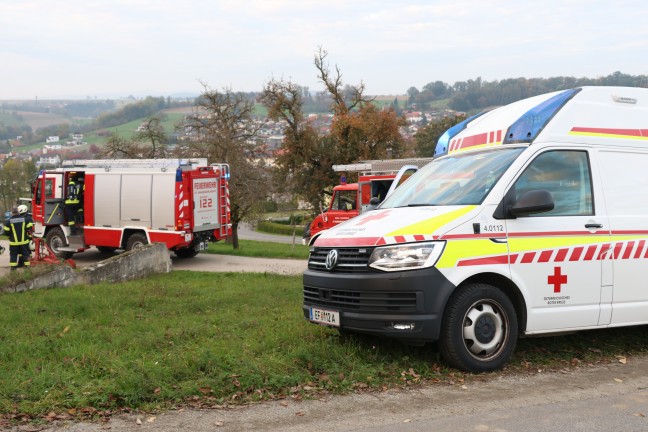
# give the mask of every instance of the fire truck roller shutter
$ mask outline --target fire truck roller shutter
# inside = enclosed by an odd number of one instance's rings
[[[121,189],[121,174],[105,173],[95,174],[94,183],[94,225],[98,227],[119,227],[120,223],[120,206],[115,204],[120,202],[119,198]]]
[[[120,201],[121,212],[120,219],[121,226],[138,226],[147,227],[151,225],[152,182],[152,174],[122,174],[121,200]]]

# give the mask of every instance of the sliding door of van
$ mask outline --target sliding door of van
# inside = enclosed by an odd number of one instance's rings
[[[509,193],[514,193],[517,200],[524,192],[535,190],[548,190],[554,198],[554,210],[506,220],[512,278],[523,291],[527,304],[527,329],[529,333],[590,327],[607,323],[608,319],[600,320],[602,288],[606,283],[603,278],[611,278],[609,269],[604,269],[606,252],[610,249],[608,222],[604,214],[599,216],[596,211],[594,199],[595,185],[593,181],[589,153],[584,150],[545,150],[535,155],[514,183]]]
[[[648,153],[640,150],[599,150],[597,160],[601,170],[603,180],[607,212],[609,216],[614,251],[612,255],[614,271],[612,314],[611,325],[644,324],[648,322]]]

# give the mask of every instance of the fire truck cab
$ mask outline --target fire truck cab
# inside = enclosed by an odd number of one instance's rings
[[[376,208],[394,189],[406,180],[421,167],[430,162],[433,158],[414,158],[412,159],[382,160],[366,161],[354,164],[333,165],[333,171],[342,173],[340,184],[334,187],[328,207],[317,215],[312,222],[305,227],[302,243],[309,244],[320,233],[369,210]],[[347,174],[358,173],[358,183],[346,183]]]

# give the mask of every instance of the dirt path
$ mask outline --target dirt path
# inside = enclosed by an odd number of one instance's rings
[[[105,424],[80,423],[54,426],[44,429],[51,432],[146,431],[168,432],[177,431],[258,431],[307,432],[323,430],[332,431],[419,431],[424,430],[451,431],[607,431],[611,430],[636,431],[648,431],[648,355],[628,359],[627,364],[616,363],[568,372],[539,372],[531,376],[492,375],[469,378],[464,384],[450,385],[427,385],[408,390],[391,390],[386,392],[329,397],[320,400],[296,401],[290,399],[228,409],[172,411],[154,415],[118,415]]]

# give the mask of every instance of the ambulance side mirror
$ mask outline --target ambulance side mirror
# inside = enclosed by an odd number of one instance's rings
[[[509,214],[514,217],[523,216],[550,211],[554,209],[554,201],[551,192],[544,190],[531,190],[526,192],[525,192],[507,209]]]

